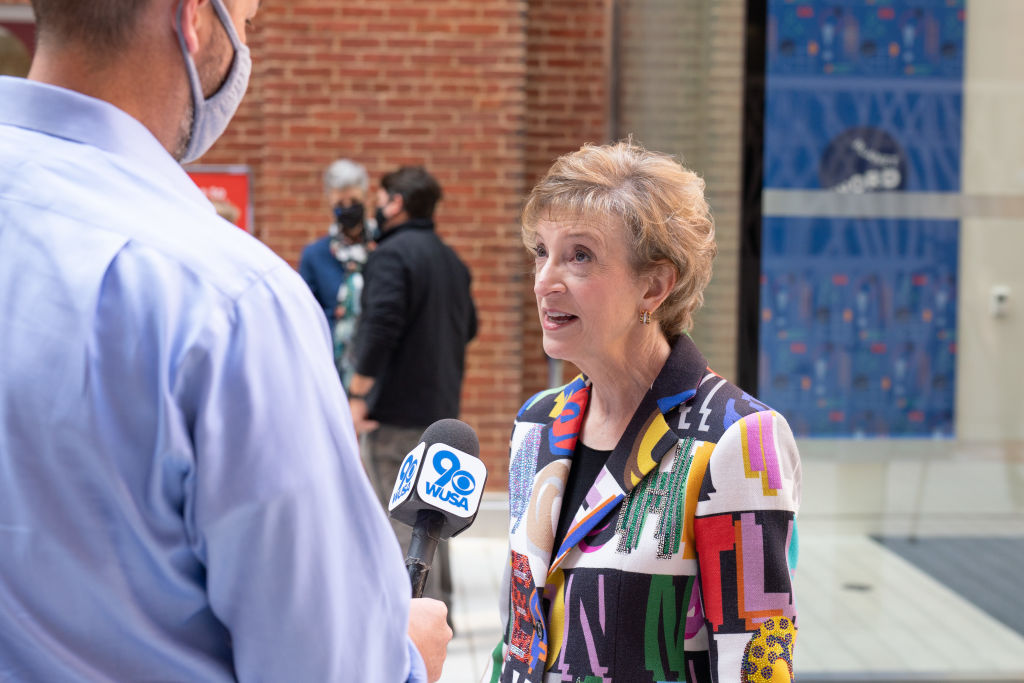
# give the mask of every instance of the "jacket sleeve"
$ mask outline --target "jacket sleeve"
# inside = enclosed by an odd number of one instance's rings
[[[478,332],[478,320],[476,308],[474,303],[471,298],[469,305],[470,309],[470,322],[467,342],[473,340],[476,336]]]
[[[315,297],[319,300],[319,296],[317,291],[315,274],[312,263],[312,251],[311,247],[307,246],[302,253],[299,265],[299,272],[302,278],[313,293]]]
[[[498,593],[498,607],[499,617],[502,627],[502,636],[490,653],[480,683],[498,683],[509,648],[510,625],[512,620],[511,594],[512,590],[512,553],[511,534],[525,510],[523,504],[535,476],[536,448],[529,437],[535,433],[536,425],[515,419],[510,439],[509,458],[509,530],[510,538]],[[533,401],[534,396],[520,409],[519,414]],[[527,461],[521,462],[516,459],[526,457]],[[528,460],[533,460],[534,466],[530,467]]]
[[[475,338],[478,332],[478,317],[475,303],[470,295],[469,304],[469,323],[467,343]],[[471,285],[472,279],[468,272],[468,267],[467,269],[467,276],[469,281],[466,288],[471,290]]]
[[[303,251],[300,259],[299,268],[299,274],[306,283],[313,295],[320,304],[323,311],[329,322],[333,316],[333,306],[324,306],[323,301],[324,298],[318,288],[317,279],[313,262],[315,257],[313,253],[313,246],[309,245]]]
[[[407,323],[410,277],[400,254],[393,250],[379,250],[371,256],[364,274],[364,287],[362,297],[362,308],[355,347],[355,365],[357,373],[370,377],[377,377],[389,361],[402,335]]]
[[[767,410],[745,416],[729,427],[711,453],[703,479],[694,525],[702,608],[710,645],[711,667],[715,681],[747,680],[746,676],[759,676],[767,680],[791,680],[793,673],[793,649],[796,636],[796,611],[792,579],[796,564],[797,535],[795,521],[800,501],[801,469],[795,440],[786,420],[775,411]]]

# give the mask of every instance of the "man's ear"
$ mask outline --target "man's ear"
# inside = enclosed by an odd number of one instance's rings
[[[643,277],[647,284],[647,288],[642,301],[642,310],[656,311],[667,297],[672,293],[677,281],[677,273],[671,262],[664,260],[656,263],[650,267]]]
[[[180,29],[188,52],[194,56],[198,52],[200,44],[199,36],[200,8],[207,0],[177,0],[174,4],[172,21],[176,32],[178,28],[178,17],[179,11],[181,16]]]
[[[398,216],[402,214],[405,210],[404,203],[404,197],[398,193],[393,194],[391,200],[397,206],[397,210],[393,216]]]

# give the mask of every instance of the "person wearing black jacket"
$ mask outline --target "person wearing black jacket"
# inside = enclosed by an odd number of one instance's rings
[[[405,166],[382,177],[377,206],[378,245],[365,266],[361,317],[355,340],[355,368],[349,391],[350,408],[361,443],[363,457],[381,503],[386,506],[405,455],[415,446],[425,428],[438,419],[458,417],[467,343],[477,335],[477,317],[470,291],[470,270],[436,233],[432,214],[442,195],[439,183],[422,167]],[[423,595],[447,602],[451,610],[451,585],[446,542],[441,543]],[[403,550],[407,548],[412,529],[400,523],[392,524]]]

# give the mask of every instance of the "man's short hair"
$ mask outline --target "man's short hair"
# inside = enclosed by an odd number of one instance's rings
[[[442,198],[441,188],[436,179],[420,166],[403,166],[397,170],[387,174],[381,179],[381,187],[390,195],[399,194],[403,199],[404,209],[411,218],[432,218],[436,205]]]
[[[102,51],[110,52],[124,47],[133,32],[138,18],[151,0],[31,0],[40,42],[53,40],[59,43],[79,42]]]

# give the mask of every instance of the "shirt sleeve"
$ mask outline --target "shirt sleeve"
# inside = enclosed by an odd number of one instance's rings
[[[361,317],[359,321],[355,351],[355,365],[357,373],[370,377],[376,377],[387,364],[403,333],[407,321],[410,281],[408,272],[397,250],[379,249],[372,254],[365,270]]]
[[[730,426],[710,455],[704,477],[694,525],[702,606],[711,650],[711,668],[719,682],[758,676],[768,680],[791,680],[793,672],[793,649],[796,636],[796,609],[792,579],[796,564],[796,516],[799,508],[801,471],[796,444],[785,418],[771,410],[750,414]]]
[[[313,680],[418,681],[417,671],[423,667],[407,635],[409,588],[398,545],[360,464],[351,418],[331,358],[331,350],[315,303],[293,271],[283,264],[221,311],[215,312],[182,363],[176,397],[190,415],[195,462],[183,511],[194,551],[205,567],[209,607],[231,634],[235,670],[239,680]]]
[[[425,663],[416,647],[410,639],[407,644],[411,663],[410,673],[406,683],[430,683]]]

